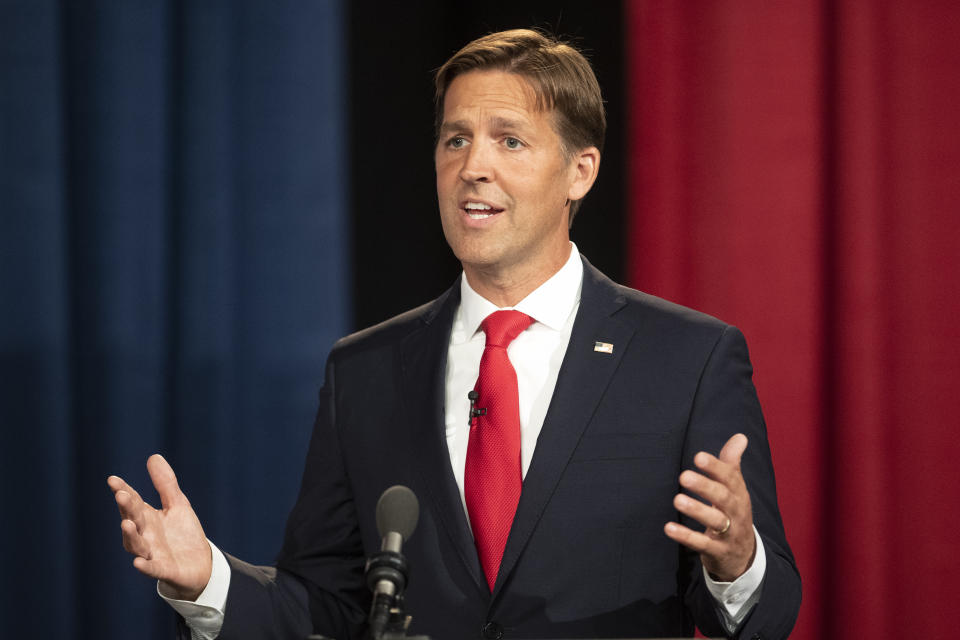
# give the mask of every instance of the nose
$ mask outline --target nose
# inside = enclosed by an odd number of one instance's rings
[[[460,179],[468,183],[485,182],[489,182],[493,180],[494,174],[491,155],[485,144],[476,143],[469,146],[464,156],[463,164],[460,171]]]

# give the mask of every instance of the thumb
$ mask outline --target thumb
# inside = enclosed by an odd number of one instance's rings
[[[731,437],[724,445],[718,456],[721,461],[739,467],[742,456],[746,449],[749,441],[745,435],[738,433]]]
[[[159,454],[154,454],[147,460],[147,468],[153,484],[158,493],[164,510],[186,501],[186,497],[180,489],[173,470],[167,461]]]

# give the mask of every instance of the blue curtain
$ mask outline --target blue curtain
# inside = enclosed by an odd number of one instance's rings
[[[208,534],[220,547],[254,562],[271,562],[297,488],[326,352],[350,324],[346,187],[343,9],[337,2],[158,0],[66,3],[49,0],[0,1],[0,424],[3,428],[0,544],[5,558],[0,593],[2,637],[99,638],[168,638],[173,627],[172,614],[120,545],[119,518],[104,479],[113,473],[123,476],[156,505],[143,462],[159,450],[171,461]]]

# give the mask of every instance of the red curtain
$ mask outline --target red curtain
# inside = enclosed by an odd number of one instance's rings
[[[960,393],[960,259],[960,2],[923,0],[806,2],[730,1],[674,2],[668,0],[626,3],[630,120],[628,271],[633,286],[711,313],[741,327],[747,335],[772,443],[783,515],[804,583],[804,604],[792,638],[953,638],[952,607],[960,596],[960,552],[954,542],[960,533],[960,447],[955,446]]]

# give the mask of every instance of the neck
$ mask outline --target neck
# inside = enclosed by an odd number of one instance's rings
[[[513,307],[557,273],[566,263],[570,255],[570,243],[566,244],[566,253],[558,254],[545,264],[524,266],[518,265],[511,268],[499,268],[495,266],[480,266],[463,264],[464,273],[471,288],[484,298],[499,307]]]

